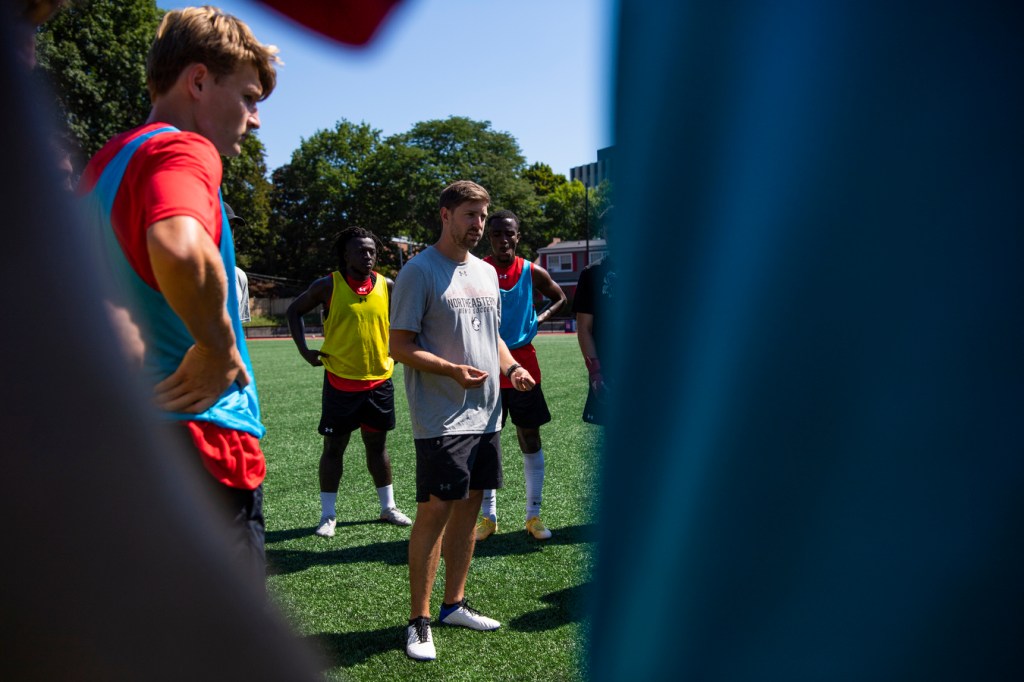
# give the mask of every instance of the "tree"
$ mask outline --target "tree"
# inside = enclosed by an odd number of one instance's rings
[[[595,188],[587,188],[577,179],[557,187],[546,199],[544,217],[551,227],[551,237],[559,237],[566,241],[573,240],[593,239],[599,236],[599,217],[611,203],[611,185],[606,179]]]
[[[40,71],[49,78],[58,93],[59,104],[71,135],[77,140],[84,155],[89,158],[113,135],[144,123],[150,109],[150,102],[145,82],[145,62],[149,47],[163,13],[152,0],[92,0],[88,2],[71,3],[38,30],[37,55]]]
[[[264,145],[254,133],[244,139],[239,157],[223,158],[222,197],[245,222],[233,228],[235,247],[238,265],[244,269],[259,272],[270,272],[274,267],[273,239],[269,229],[271,209],[271,184],[268,180]]]
[[[364,204],[360,202],[363,166],[379,145],[380,132],[364,123],[355,124],[341,119],[333,130],[322,130],[303,140],[293,154],[289,163],[274,171],[271,198],[271,229],[277,256],[275,274],[303,281],[310,281],[338,268],[333,248],[336,235],[345,227],[364,224],[366,216]]]
[[[532,186],[536,194],[539,198],[543,199],[552,193],[560,186],[566,184],[567,180],[564,175],[554,173],[549,164],[538,162],[533,164],[523,172],[523,176]]]
[[[561,237],[565,230],[565,225],[548,216],[547,205],[550,198],[560,188],[564,188],[567,183],[565,176],[554,173],[548,164],[538,162],[533,164],[523,172],[523,178],[532,186],[537,202],[537,210],[530,221],[521,217],[521,238],[519,251],[522,256],[531,260],[535,258],[537,250],[549,244],[556,237]]]
[[[538,204],[532,187],[521,175],[525,165],[525,160],[514,137],[507,133],[492,130],[490,122],[473,120],[462,116],[416,123],[410,131],[387,138],[367,165],[362,187],[363,201],[369,212],[367,220],[387,236],[404,236],[419,243],[433,243],[441,230],[437,202],[442,189],[455,180],[468,179],[485,186],[492,198],[491,211],[506,208],[530,219],[538,214]],[[487,246],[482,243],[478,250],[485,253]]]

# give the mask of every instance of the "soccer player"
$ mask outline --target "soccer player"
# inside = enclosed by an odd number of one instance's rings
[[[145,67],[153,109],[144,125],[113,137],[90,161],[79,187],[96,209],[107,262],[117,285],[117,318],[137,336],[143,372],[153,386],[155,402],[169,420],[178,424],[176,433],[189,445],[236,532],[231,546],[261,577],[265,568],[262,484],[267,467],[258,440],[264,433],[251,366],[240,323],[233,277],[235,262],[233,240],[219,191],[222,177],[221,155],[238,156],[244,136],[260,126],[257,104],[269,96],[276,84],[277,48],[259,43],[243,22],[212,7],[172,10],[162,18]]]
[[[322,414],[318,429],[325,442],[319,464],[321,518],[315,532],[320,537],[334,537],[336,522],[336,499],[343,472],[343,457],[352,432],[358,428],[365,446],[367,466],[376,486],[381,509],[380,520],[407,527],[413,522],[395,506],[391,464],[386,448],[386,432],[395,428],[394,389],[391,377],[395,363],[389,354],[389,306],[391,281],[375,272],[378,240],[373,233],[357,226],[343,230],[335,245],[339,269],[317,280],[290,305],[287,311],[288,324],[298,351],[311,366],[325,368],[322,396]],[[328,311],[324,323],[324,343],[318,351],[307,347],[302,316],[321,305]]]
[[[518,391],[530,391],[535,383],[529,371],[516,362],[499,335],[501,302],[496,271],[469,253],[482,239],[490,196],[482,186],[469,181],[457,181],[443,190],[439,201],[442,230],[439,240],[408,262],[397,277],[391,331],[392,355],[406,366],[405,379],[417,455],[417,513],[409,541],[409,567],[411,603],[406,652],[411,659],[431,660],[437,657],[430,627],[430,597],[441,553],[445,559],[445,587],[439,622],[479,630],[495,630],[501,623],[467,606],[465,586],[475,543],[475,527],[483,490],[502,487],[498,373],[504,374]]]
[[[505,377],[501,376],[502,425],[509,414],[516,428],[517,438],[523,455],[526,496],[525,524],[527,532],[536,539],[545,540],[551,538],[551,532],[539,518],[545,470],[545,463],[540,434],[540,426],[549,422],[551,416],[540,386],[541,376],[536,351],[532,344],[540,324],[565,304],[567,297],[545,269],[516,255],[516,250],[520,237],[520,220],[512,211],[502,210],[486,219],[492,254],[484,259],[497,270],[502,310],[500,334],[516,362],[525,366],[537,382],[536,388],[527,392],[516,391]],[[483,492],[482,515],[476,529],[476,541],[486,539],[497,530],[496,496],[494,489]],[[538,314],[534,305],[535,290],[549,298],[552,303]]]
[[[235,269],[236,287],[240,321],[243,323],[251,321],[251,314],[249,298],[249,289],[248,278],[246,274],[241,268],[236,265]],[[231,206],[224,202],[225,213],[232,228],[237,225],[244,225],[245,221],[241,217],[236,214]]]
[[[599,351],[603,347],[602,336],[602,325],[607,314],[602,312],[609,307],[613,296],[617,275],[609,252],[602,260],[584,268],[580,276],[573,302],[577,323],[577,338],[589,376],[588,394],[582,418],[586,422],[600,425],[606,422],[609,387],[604,379]],[[613,206],[601,213],[602,230],[607,243],[609,234],[609,223]]]

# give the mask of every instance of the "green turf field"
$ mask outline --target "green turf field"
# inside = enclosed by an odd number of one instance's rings
[[[594,552],[592,503],[596,486],[596,447],[599,433],[580,419],[586,388],[586,374],[574,335],[542,335],[535,340],[543,373],[543,386],[554,420],[541,429],[547,467],[542,517],[555,535],[545,543],[532,540],[523,529],[524,490],[522,460],[511,423],[503,434],[505,485],[498,498],[499,533],[478,544],[466,589],[471,605],[504,623],[500,631],[485,633],[433,625],[438,661],[419,663],[406,659],[404,645],[409,603],[406,557],[409,530],[376,522],[380,508],[357,433],[350,444],[338,500],[337,534],[329,541],[311,534],[320,514],[317,469],[322,440],[316,432],[323,372],[303,362],[289,339],[249,343],[267,431],[263,444],[268,462],[265,496],[269,589],[298,632],[322,652],[330,679],[374,680],[417,679],[470,680],[582,680],[585,598]],[[397,429],[388,436],[397,504],[411,517],[415,516],[415,456],[400,364],[395,370]],[[435,619],[443,593],[443,560],[432,598],[432,614]]]

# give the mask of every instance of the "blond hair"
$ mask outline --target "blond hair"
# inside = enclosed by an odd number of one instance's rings
[[[148,56],[146,68],[147,84],[151,99],[168,92],[186,67],[195,63],[204,64],[217,78],[230,75],[242,64],[251,64],[256,67],[262,87],[261,101],[269,96],[276,85],[276,71],[273,65],[281,63],[277,56],[278,48],[260,43],[246,24],[237,18],[210,5],[169,11],[165,14],[158,28]]]

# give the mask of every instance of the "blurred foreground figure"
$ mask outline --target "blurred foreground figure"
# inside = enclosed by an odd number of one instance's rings
[[[0,340],[0,373],[4,389],[0,398],[6,491],[0,498],[6,550],[0,577],[0,679],[149,680],[216,679],[276,680],[317,679],[316,666],[279,618],[269,612],[257,581],[239,580],[239,568],[226,553],[227,534],[196,472],[186,463],[187,453],[159,427],[147,394],[124,366],[102,304],[103,289],[85,254],[89,252],[84,225],[80,225],[46,147],[49,132],[36,126],[46,119],[15,49],[25,41],[27,23],[18,2],[0,2],[0,88],[7,96],[0,133],[8,160],[0,192],[7,235],[0,272],[11,331]],[[55,302],[61,309],[60,333],[51,332]]]
[[[616,258],[621,283],[644,282],[646,315],[622,304],[611,317],[615,395],[604,463],[590,665],[593,680],[1024,680],[1024,291],[1024,7],[1011,3],[816,3],[662,4],[625,0],[621,5],[617,103]],[[649,485],[653,471],[673,496],[642,506],[629,493]],[[646,362],[652,328],[661,340],[653,375],[627,349]]]

